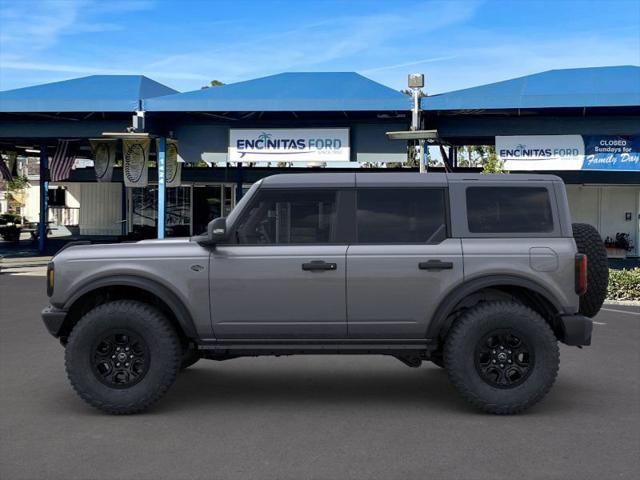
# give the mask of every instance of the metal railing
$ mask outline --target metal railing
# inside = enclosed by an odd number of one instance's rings
[[[75,207],[49,207],[49,221],[56,225],[75,226],[79,225],[79,208]]]

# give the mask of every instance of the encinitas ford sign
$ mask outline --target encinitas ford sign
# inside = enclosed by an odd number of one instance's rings
[[[511,171],[524,170],[530,171],[541,170],[580,170],[583,164],[585,148],[582,136],[578,135],[538,135],[534,136],[496,136],[496,154],[504,163],[506,169]]]
[[[582,135],[541,135],[537,136],[496,136],[496,155],[505,163],[505,169],[510,171],[571,170],[601,170],[640,171],[640,136]]]
[[[228,154],[228,162],[270,162],[317,161],[325,162],[342,161],[350,161],[349,128],[322,128],[320,129],[230,129],[230,134]]]

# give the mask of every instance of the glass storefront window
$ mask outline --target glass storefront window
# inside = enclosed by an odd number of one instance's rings
[[[165,224],[167,237],[187,237],[191,235],[191,187],[178,187],[168,188],[166,192],[166,211]]]
[[[130,209],[131,213],[130,220],[130,230],[131,234],[134,239],[148,239],[157,237],[157,187],[153,186],[149,186],[144,188],[130,188],[131,202]]]
[[[156,186],[149,186],[145,188],[131,188],[131,206],[130,229],[133,238],[142,239],[157,238],[157,206],[158,190]],[[190,236],[191,212],[191,195],[189,186],[166,188],[166,198],[165,237],[173,237]]]
[[[206,232],[207,225],[210,221],[223,215],[222,210],[222,185],[213,185],[209,186],[193,186],[193,208],[194,226],[193,233],[197,235]]]

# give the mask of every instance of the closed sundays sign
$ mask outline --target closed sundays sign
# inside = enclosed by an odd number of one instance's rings
[[[496,154],[504,163],[505,169],[514,171],[521,170],[580,170],[583,164],[585,149],[583,138],[579,135],[539,135],[535,136],[496,136]]]
[[[350,161],[349,128],[322,128],[320,129],[230,129],[230,137],[228,153],[228,162],[243,162],[274,161],[281,162],[304,161],[320,161],[325,162]]]

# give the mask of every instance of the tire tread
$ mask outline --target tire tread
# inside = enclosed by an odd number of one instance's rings
[[[78,363],[74,355],[73,349],[67,348],[65,356],[65,364],[67,375],[72,387],[80,397],[90,405],[105,412],[116,415],[131,414],[142,412],[157,402],[167,391],[173,383],[179,371],[181,362],[181,345],[173,327],[160,311],[148,304],[132,300],[117,300],[99,305],[87,313],[74,327],[69,336],[68,344],[72,344],[76,339],[82,335],[84,329],[88,328],[93,317],[110,311],[120,311],[124,309],[130,312],[134,312],[153,322],[158,334],[170,342],[172,351],[167,356],[170,362],[163,374],[162,381],[156,389],[150,389],[148,393],[136,401],[127,403],[114,403],[95,397],[80,382],[76,381],[74,371]]]

